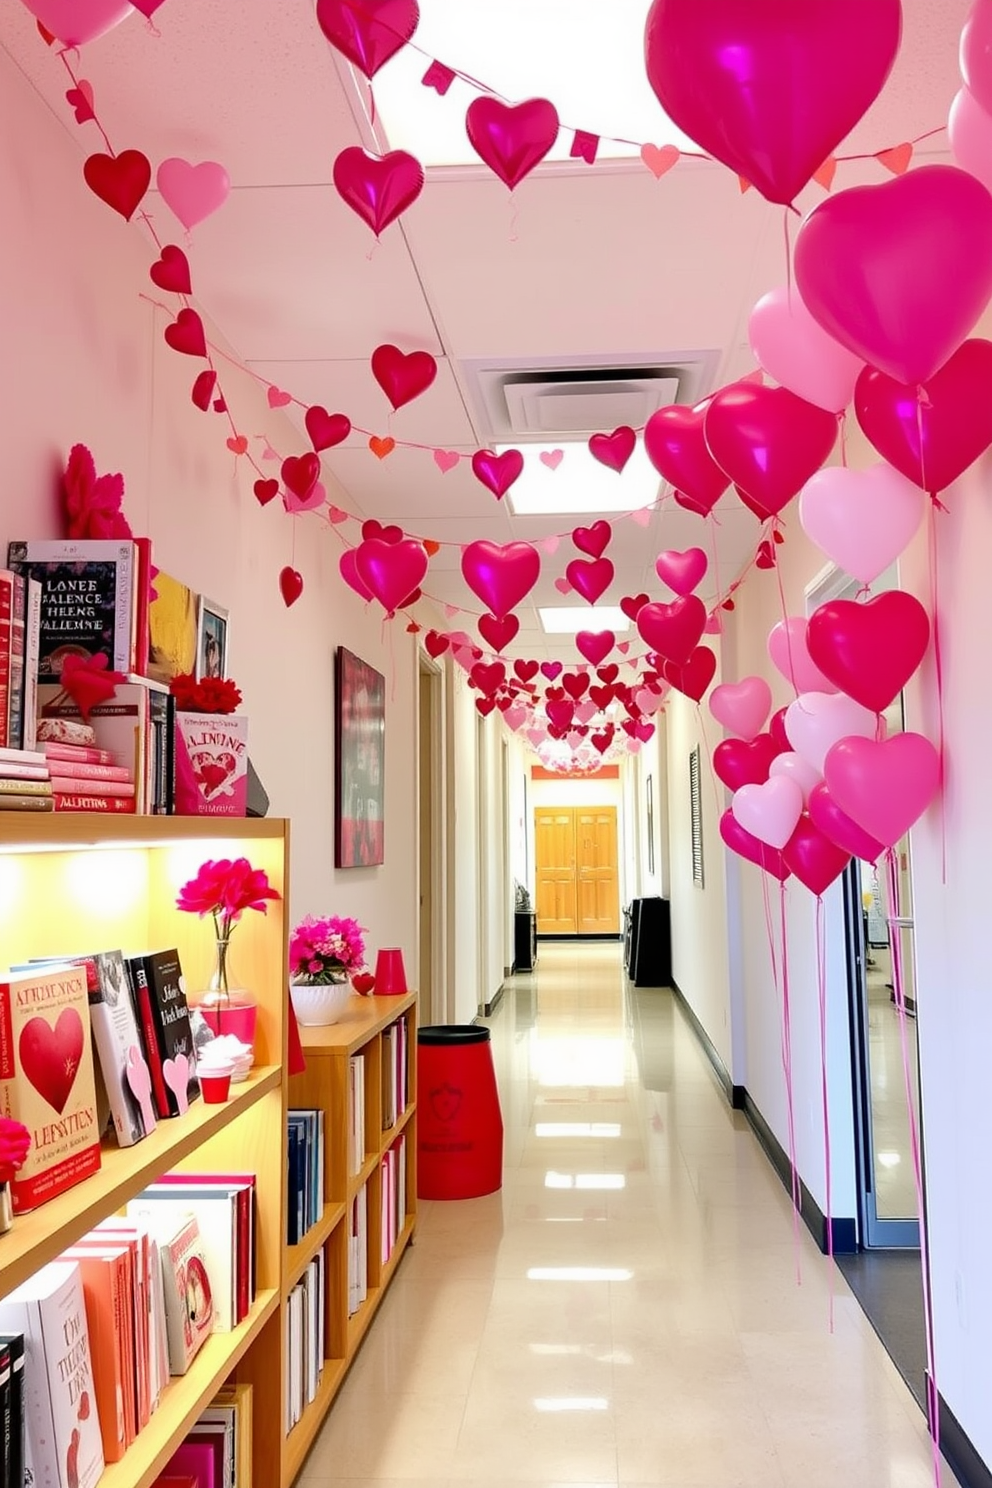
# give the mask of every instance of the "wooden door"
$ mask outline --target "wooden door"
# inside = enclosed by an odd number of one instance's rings
[[[616,808],[611,806],[593,808],[575,808],[576,908],[576,929],[578,934],[617,934],[619,930],[619,904]]]
[[[537,933],[569,935],[576,933],[576,877],[574,809],[569,807],[535,810],[535,861]]]

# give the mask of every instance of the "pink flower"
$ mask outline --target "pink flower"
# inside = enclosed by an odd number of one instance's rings
[[[182,886],[176,901],[179,909],[187,912],[213,916],[218,935],[226,937],[245,909],[252,909],[263,913],[267,912],[267,901],[280,898],[279,892],[270,886],[265,871],[254,869],[245,857],[234,860],[209,860],[202,864],[195,877]]]
[[[343,971],[356,971],[364,965],[365,947],[362,928],[355,919],[336,917],[322,917],[306,916],[294,929],[290,938],[289,955],[290,975],[315,980],[330,980],[333,974]]]

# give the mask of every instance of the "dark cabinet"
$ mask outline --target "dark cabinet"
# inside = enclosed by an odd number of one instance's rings
[[[536,911],[516,911],[514,917],[514,972],[532,971],[537,959],[537,950]]]
[[[624,956],[626,973],[636,986],[668,986],[671,980],[671,933],[669,901],[658,897],[633,899],[625,912]]]

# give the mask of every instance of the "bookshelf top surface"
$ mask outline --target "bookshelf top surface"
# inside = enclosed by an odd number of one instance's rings
[[[242,840],[279,839],[286,836],[289,824],[281,818],[250,818],[137,815],[133,816],[97,813],[22,812],[0,811],[0,852],[56,851],[119,846],[135,847],[168,845],[185,840]]]
[[[325,1050],[356,1050],[417,1003],[417,992],[410,992],[402,996],[363,997],[353,993],[344,1017],[334,1024],[323,1026],[299,1026],[300,1038],[304,1052],[320,1053]]]

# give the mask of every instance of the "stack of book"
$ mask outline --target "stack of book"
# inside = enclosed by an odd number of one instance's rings
[[[382,1033],[382,1129],[387,1130],[394,1126],[407,1104],[408,1072],[407,1025],[405,1019],[400,1018]]]
[[[322,1215],[324,1190],[324,1111],[316,1109],[290,1109],[287,1114],[288,1136],[288,1177],[287,1244],[297,1244]]]
[[[36,810],[49,811],[53,809],[53,795],[46,755],[41,751],[4,747],[0,747],[0,810]]]
[[[82,721],[79,708],[56,683],[41,683],[38,688],[38,735],[55,781],[55,810],[172,814],[175,802],[174,700],[163,684],[132,675],[126,682],[118,684],[114,697],[91,708],[88,725]]]
[[[35,741],[36,695],[40,641],[41,585],[10,568],[0,570],[0,748],[33,749]]]
[[[406,1137],[404,1132],[389,1148],[381,1160],[380,1188],[381,1202],[380,1227],[382,1264],[387,1263],[406,1222]]]
[[[226,1385],[190,1429],[187,1436],[154,1484],[152,1488],[251,1488],[252,1438],[252,1385],[247,1383]]]
[[[301,1279],[289,1294],[287,1312],[287,1365],[286,1430],[291,1430],[300,1419],[306,1406],[316,1398],[321,1378],[325,1353],[325,1253],[321,1249],[310,1262]]]
[[[118,763],[119,756],[106,748],[61,742],[45,738],[42,748],[50,775],[55,811],[98,810],[134,811],[136,798],[133,768],[128,764]]]

